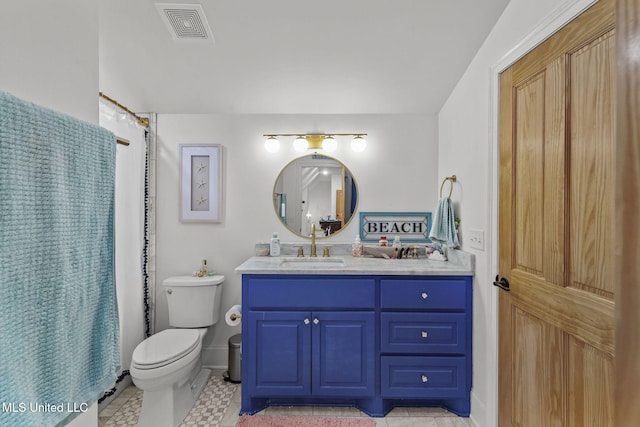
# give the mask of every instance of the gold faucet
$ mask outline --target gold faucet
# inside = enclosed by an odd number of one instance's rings
[[[315,227],[315,223],[314,221],[311,225],[311,252],[310,256],[313,257],[317,257],[316,238]]]

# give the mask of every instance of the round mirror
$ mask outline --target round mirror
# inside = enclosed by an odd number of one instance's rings
[[[276,213],[284,225],[292,232],[302,237],[310,237],[311,231],[311,224],[315,223],[316,233],[317,238],[328,237],[344,229],[356,212],[358,198],[356,182],[348,168],[338,160],[321,154],[312,154],[295,159],[285,166],[279,175],[274,186],[273,194],[274,206]]]

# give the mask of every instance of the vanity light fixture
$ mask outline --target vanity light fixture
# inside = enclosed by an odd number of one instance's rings
[[[268,152],[273,153],[277,152],[280,148],[280,144],[278,140],[275,136],[269,136],[265,141],[265,148]]]
[[[293,146],[295,151],[300,153],[306,151],[308,147],[308,145],[307,141],[303,135],[297,137],[294,141]]]
[[[296,152],[304,152],[308,150],[323,150],[326,152],[332,152],[336,150],[338,143],[335,136],[354,136],[351,145],[352,149],[357,152],[361,152],[366,148],[366,143],[364,137],[368,134],[362,133],[334,133],[332,134],[264,134],[265,139],[265,149],[269,152],[274,153],[278,151],[280,145],[278,137],[295,137],[293,147]]]
[[[359,135],[355,137],[354,137],[351,143],[351,147],[353,151],[358,152],[363,152],[366,147],[366,142],[364,138],[360,135]]]
[[[334,137],[330,135],[326,137],[325,137],[323,141],[322,142],[322,147],[325,151],[330,152],[334,152],[337,148],[337,143]]]

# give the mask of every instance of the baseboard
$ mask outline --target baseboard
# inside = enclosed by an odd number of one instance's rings
[[[202,348],[201,358],[201,362],[203,366],[208,368],[215,369],[228,369],[228,345],[214,345]]]
[[[469,418],[469,423],[474,427],[481,427],[490,426],[489,420],[490,418],[487,413],[486,403],[478,398],[477,394],[472,391],[471,396],[471,405],[472,409],[471,414]]]

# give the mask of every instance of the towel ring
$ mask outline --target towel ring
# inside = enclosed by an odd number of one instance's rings
[[[456,182],[457,178],[456,175],[453,175],[449,177],[446,177],[443,181],[441,185],[439,195],[440,193],[440,198],[442,198],[442,192],[444,185],[448,180],[450,184],[450,189],[448,197],[450,198],[452,194],[453,186],[453,182]]]

